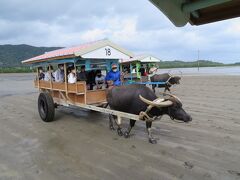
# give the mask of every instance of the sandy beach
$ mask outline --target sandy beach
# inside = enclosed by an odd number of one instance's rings
[[[132,132],[131,138],[127,139],[118,136],[116,132],[110,131],[108,127],[108,118],[107,114],[96,113],[84,110],[64,108],[56,109],[56,121],[49,123],[42,122],[38,114],[37,105],[38,92],[33,87],[33,74],[0,74],[0,180],[51,180],[100,179],[109,180],[113,179],[126,180],[134,179],[143,180],[172,180],[176,179],[193,180],[231,180],[240,179],[240,76],[184,76],[181,84],[172,88],[173,93],[177,95],[183,102],[184,109],[192,115],[193,121],[188,124],[173,122],[168,116],[164,116],[161,121],[153,123],[153,135],[158,138],[158,143],[154,145],[148,143],[144,122],[138,122]],[[122,127],[127,127],[129,121],[125,121]]]

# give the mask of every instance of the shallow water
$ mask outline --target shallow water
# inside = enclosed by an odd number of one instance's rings
[[[193,75],[240,75],[240,66],[236,66],[232,67],[200,67],[198,71],[198,68],[181,68],[163,69],[159,69],[159,73],[165,73],[167,72],[173,74]]]

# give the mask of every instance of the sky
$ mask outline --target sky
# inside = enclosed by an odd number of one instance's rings
[[[43,0],[39,1],[27,0],[0,0],[0,44],[27,44],[35,46],[47,46],[68,47],[81,44],[86,42],[98,40],[106,38],[133,52],[135,54],[147,54],[155,56],[162,60],[183,60],[187,61],[198,60],[198,49],[200,53],[200,59],[211,60],[225,63],[240,62],[240,18],[219,22],[201,26],[193,26],[189,25],[180,28],[175,26],[154,6],[147,0],[123,0],[119,1],[109,0]]]

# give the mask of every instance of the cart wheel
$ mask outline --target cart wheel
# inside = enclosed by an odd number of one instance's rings
[[[44,122],[49,122],[53,121],[55,113],[55,105],[53,99],[50,95],[51,94],[45,93],[40,93],[39,97],[38,98],[38,108],[39,114],[41,118]]]

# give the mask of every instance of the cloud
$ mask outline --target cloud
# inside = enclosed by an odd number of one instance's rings
[[[115,42],[132,51],[136,54],[141,53],[146,53],[151,54],[165,60],[173,60],[178,59],[189,60],[195,60],[197,57],[197,51],[200,50],[200,58],[228,62],[240,61],[240,19],[235,19],[197,27],[188,25],[182,28],[176,28],[171,23],[162,13],[147,0],[134,0],[130,1],[126,0],[119,1],[105,0],[98,1],[92,0],[74,0],[70,1],[64,0],[39,1],[25,0],[1,0],[0,5],[0,44],[29,44],[39,46],[70,46],[80,44],[84,42],[107,38]]]

